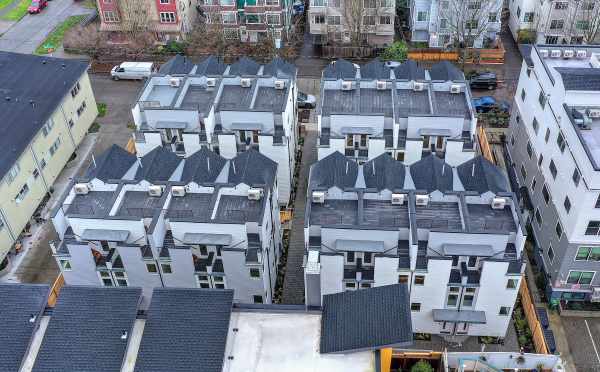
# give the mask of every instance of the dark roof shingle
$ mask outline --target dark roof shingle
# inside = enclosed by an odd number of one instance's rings
[[[461,81],[465,80],[463,73],[458,69],[455,65],[448,61],[443,61],[435,64],[431,67],[430,72],[430,76],[431,80],[450,81]]]
[[[391,156],[384,152],[383,154],[365,163],[363,167],[363,171],[365,182],[367,188],[374,188],[378,190],[386,190],[403,189],[404,185],[405,171],[405,167],[402,162],[394,160]]]
[[[490,191],[495,193],[508,191],[508,185],[506,179],[506,177],[499,168],[480,155],[457,166],[457,173],[466,191],[476,191],[479,193],[484,193]]]
[[[228,74],[232,76],[238,76],[257,75],[260,68],[260,66],[257,62],[250,58],[244,56],[231,65]]]
[[[390,70],[385,64],[385,63],[376,58],[372,60],[363,66],[361,67],[360,71],[361,79],[372,79],[374,80],[378,79],[382,79],[386,80],[391,78]]]
[[[159,67],[159,74],[172,75],[178,75],[176,74],[184,75],[190,73],[194,66],[194,64],[191,59],[183,55],[177,54]]]
[[[159,181],[164,182],[168,181],[182,160],[174,153],[162,146],[158,146],[141,158],[141,164],[136,173],[135,180],[146,180],[150,182],[154,182]]]
[[[437,190],[443,192],[453,190],[453,176],[452,167],[435,155],[432,154],[414,163],[410,167],[410,172],[414,185],[417,190],[425,190],[429,192]]]
[[[264,66],[262,74],[281,78],[291,78],[295,77],[297,71],[295,65],[289,63],[279,57],[276,57]]]
[[[91,179],[96,178],[106,182],[108,180],[117,179],[121,179],[136,161],[136,156],[128,152],[120,146],[114,144],[94,160],[87,171],[86,176]]]
[[[222,170],[226,163],[226,159],[204,147],[185,159],[181,180],[183,182],[196,182],[197,184],[208,183],[214,183]]]
[[[316,162],[311,168],[310,175],[310,184],[311,188],[329,188],[335,186],[341,189],[349,188],[355,186],[358,173],[358,164],[355,162],[350,160],[337,151]]]
[[[236,157],[232,159],[229,167],[229,182],[237,184],[244,183],[247,185],[265,185],[269,187],[273,186],[277,170],[277,163],[273,161],[264,155],[253,149],[251,149],[237,155]]]
[[[202,61],[197,64],[197,68],[195,74],[200,75],[222,75],[225,70],[227,66],[222,62],[222,60],[215,56],[211,55]]]
[[[323,73],[323,77],[327,79],[354,79],[356,76],[356,68],[353,63],[343,59],[339,59],[331,63],[324,69]]]
[[[600,69],[596,68],[576,68],[560,67],[555,69],[561,76],[565,90],[592,91],[600,91]]]
[[[401,80],[425,80],[425,70],[419,66],[417,62],[413,60],[407,60],[399,66],[394,69],[395,78]]]

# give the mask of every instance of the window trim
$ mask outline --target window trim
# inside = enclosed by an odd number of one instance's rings
[[[566,284],[571,285],[592,285],[594,279],[596,274],[596,271],[581,270],[569,270],[568,274],[566,277]],[[581,278],[583,274],[584,273],[593,273],[589,283],[583,284],[580,283]],[[570,283],[568,282],[569,278],[570,277],[572,272],[579,272],[580,274],[577,283]]]

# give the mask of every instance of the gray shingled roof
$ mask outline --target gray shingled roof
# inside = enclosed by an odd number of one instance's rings
[[[366,187],[381,190],[388,189],[386,190],[403,189],[405,174],[405,167],[402,162],[394,160],[391,156],[386,153],[384,153],[379,156],[365,163],[363,167],[363,173]]]
[[[356,69],[353,63],[343,59],[339,59],[329,64],[324,70],[323,73],[323,77],[327,79],[354,79],[356,76]]]
[[[91,179],[96,178],[106,182],[107,180],[114,179],[121,179],[136,161],[136,156],[128,152],[120,146],[113,144],[110,148],[105,151],[99,156],[95,158],[95,165],[92,161],[85,176]]]
[[[425,70],[419,66],[417,62],[413,60],[407,60],[399,66],[394,69],[395,78],[403,80],[425,80]]]
[[[0,52],[0,89],[1,93],[0,106],[0,147],[2,151],[0,155],[0,181],[25,150],[33,138],[47,121],[62,100],[86,71],[88,66],[88,62],[78,60],[53,58],[7,52]]]
[[[480,155],[457,166],[457,173],[466,191],[476,191],[480,193],[491,191],[495,193],[508,191],[508,185],[506,179],[506,177],[499,168]]]
[[[221,372],[223,364],[233,298],[233,290],[167,288],[158,288],[154,290],[135,367],[136,372],[190,371],[195,370],[205,372]]]
[[[277,168],[277,163],[268,158],[264,155],[255,150],[252,149],[241,153],[231,160],[231,163],[229,167],[229,182],[237,184],[242,183],[249,185],[263,184],[272,187],[276,176]]]
[[[176,154],[162,146],[158,146],[141,158],[141,165],[138,169],[135,178],[137,180],[146,180],[152,182],[160,181],[167,182],[181,161],[181,159]]]
[[[227,66],[222,62],[222,60],[215,56],[211,55],[197,64],[197,68],[195,74],[200,75],[222,75],[225,70]]]
[[[390,69],[386,66],[384,62],[383,62],[377,58],[375,58],[360,68],[361,79],[371,79],[375,80],[380,79],[391,79]]]
[[[141,288],[74,286],[66,286],[62,289],[45,334],[32,371],[38,372],[78,371],[95,372],[119,372],[125,355],[128,341],[120,339],[124,330],[130,335],[137,313],[137,308],[141,293]]]
[[[329,188],[335,186],[341,189],[347,188],[355,186],[358,173],[358,166],[356,162],[350,160],[337,151],[316,162],[311,168],[310,177],[311,188]]]
[[[182,74],[182,75],[190,73],[194,66],[194,64],[191,59],[183,55],[177,54],[166,62],[160,67],[159,72],[161,74],[169,75]]]
[[[413,338],[410,307],[410,300],[406,284],[397,284],[354,291],[349,291],[323,296],[323,304],[320,349],[320,353],[337,353],[364,350],[377,349],[389,346],[403,346],[412,343]]]
[[[24,358],[37,324],[30,322],[30,315],[39,316],[43,310],[47,301],[47,297],[49,293],[49,286],[45,285],[25,284],[0,284],[0,348],[2,351],[2,356],[0,359],[0,371],[18,371]]]
[[[592,91],[600,91],[600,69],[596,68],[579,68],[557,67],[556,70],[561,76],[565,90]]]
[[[296,69],[295,65],[289,63],[279,57],[275,57],[275,58],[268,63],[269,64],[264,65],[263,71],[263,75],[267,75],[282,78],[291,78],[295,77],[297,69]]]
[[[181,180],[183,182],[196,182],[197,184],[208,183],[214,183],[227,161],[226,159],[205,147],[204,147],[185,159]]]
[[[231,65],[229,71],[229,75],[233,76],[256,75],[260,69],[260,65],[252,59],[244,56]]]
[[[446,163],[435,155],[432,154],[414,163],[410,167],[410,171],[413,182],[417,190],[426,190],[430,192],[437,190],[443,192],[453,190],[453,174],[451,166]]]
[[[452,81],[460,81],[465,80],[463,73],[458,69],[455,65],[448,61],[443,61],[435,64],[431,67],[430,72],[430,76],[431,80]]]

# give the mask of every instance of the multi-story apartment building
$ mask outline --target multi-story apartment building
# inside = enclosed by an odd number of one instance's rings
[[[600,240],[600,55],[600,47],[574,46],[537,45],[533,47],[522,66],[516,94],[507,145],[516,176],[523,192],[527,191],[530,204],[529,218],[536,244],[536,261],[543,267],[547,280],[548,297],[554,302],[561,300],[574,301],[600,300]]]
[[[196,17],[195,2],[183,0],[141,0],[137,1],[131,0],[96,0],[101,22],[100,30],[110,32],[128,32],[132,30],[149,32],[153,34],[157,41],[166,42],[170,40],[181,40],[192,30]]]
[[[522,253],[526,237],[515,196],[509,190],[508,183],[502,171],[480,155],[454,167],[432,154],[408,166],[383,154],[361,165],[336,151],[311,167],[305,216],[305,293],[307,306],[320,306],[323,295],[399,283],[408,283],[414,332],[437,334],[459,341],[466,336],[505,336],[519,288],[523,270]]]
[[[97,108],[87,72],[88,64],[81,61],[43,57],[5,52],[0,52],[0,62],[5,67],[0,70],[3,97],[0,103],[0,146],[3,150],[0,160],[0,232],[0,267],[5,266],[8,261],[5,257],[30,220],[34,212],[53,190],[52,185],[65,165],[84,137],[89,127],[97,115]]]
[[[292,1],[278,0],[199,0],[199,5],[203,11],[206,23],[210,26],[218,27],[227,39],[238,39],[243,42],[258,42],[270,38],[281,41],[287,34],[292,24],[292,16],[293,12]]]
[[[295,153],[297,138],[297,104],[296,67],[277,57],[263,66],[250,59],[244,57],[231,65],[226,65],[212,55],[198,64],[190,63],[188,58],[179,55],[162,67],[159,74],[151,77],[143,88],[132,111],[137,130],[134,135],[138,156],[144,156],[156,148],[162,146],[181,156],[188,157],[203,147],[210,148],[229,159],[250,148],[255,149],[278,164],[277,178],[279,194],[279,204],[286,205],[289,200],[295,162]]]
[[[393,44],[395,32],[394,26],[396,0],[311,0],[308,11],[309,31],[315,44],[326,44],[330,43],[339,44],[357,44],[383,47]]]
[[[429,47],[448,47],[458,40],[466,38],[468,43],[472,43],[471,47],[478,48],[486,47],[487,42],[493,42],[497,40],[501,27],[501,20],[502,0],[467,1],[455,0],[417,0],[411,2],[411,42],[426,42]]]
[[[139,158],[114,145],[93,163],[85,178],[76,180],[52,218],[61,241],[53,243],[53,253],[68,285],[143,286],[146,301],[153,287],[233,288],[237,302],[271,303],[277,274],[277,265],[282,251],[276,179],[277,164],[253,149],[227,160],[204,147],[184,160],[162,146]]]
[[[433,151],[444,157],[447,163],[454,166],[475,157],[475,131],[477,120],[472,106],[470,89],[462,72],[449,62],[436,63],[429,71],[424,70],[414,61],[410,60],[393,69],[388,68],[384,63],[376,59],[362,66],[339,60],[331,64],[323,71],[320,100],[318,104],[318,129],[319,133],[318,154],[319,160],[336,151],[363,162],[385,153],[410,165]]]
[[[515,42],[524,39],[529,39],[532,43],[541,44],[592,44],[600,38],[597,20],[600,15],[600,1],[596,0],[577,1],[573,0],[557,1],[518,0],[509,2],[510,16],[508,24]]]

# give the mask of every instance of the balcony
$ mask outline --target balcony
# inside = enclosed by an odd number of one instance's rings
[[[310,22],[310,33],[313,34],[327,34],[327,25],[325,24],[318,24]]]

